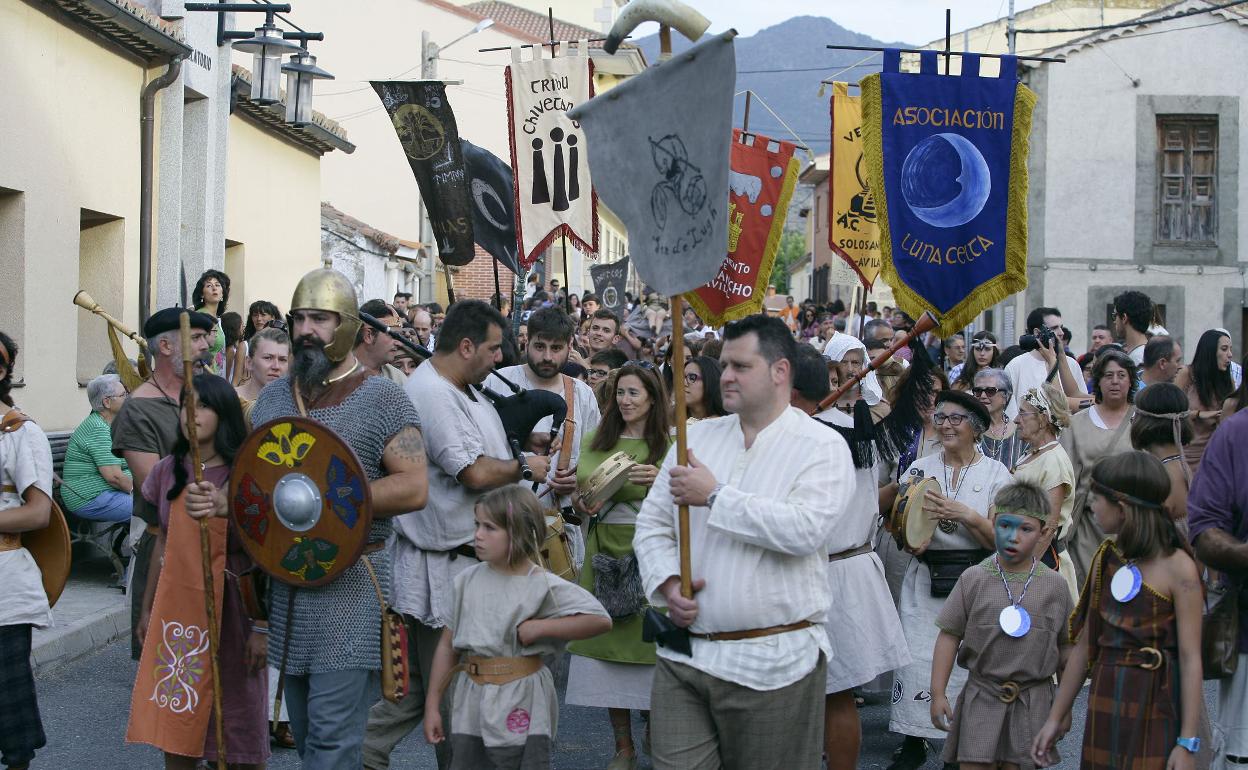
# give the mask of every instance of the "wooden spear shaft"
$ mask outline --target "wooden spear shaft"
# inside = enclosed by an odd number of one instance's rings
[[[226,770],[222,701],[218,651],[219,639],[219,629],[216,617],[215,597],[209,529],[207,519],[202,517],[199,522],[206,613],[210,638],[210,664],[213,687],[213,703],[218,770]],[[203,467],[200,461],[196,421],[196,394],[193,383],[193,357],[189,313],[183,311],[180,316],[180,329],[184,382],[183,408],[186,414],[186,431],[195,483],[203,482]]]

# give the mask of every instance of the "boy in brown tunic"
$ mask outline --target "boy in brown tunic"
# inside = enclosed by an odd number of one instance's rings
[[[1002,487],[994,501],[992,510],[997,553],[962,574],[936,620],[940,630],[933,655],[931,716],[935,727],[949,731],[942,760],[968,768],[1034,768],[1030,750],[1032,740],[1046,720],[1054,694],[1053,675],[1063,668],[1071,646],[1065,624],[1073,607],[1064,579],[1037,559],[1053,530],[1047,521],[1049,506],[1045,493],[1033,484],[1018,482]],[[958,664],[967,669],[970,677],[953,710],[944,693],[956,655]]]

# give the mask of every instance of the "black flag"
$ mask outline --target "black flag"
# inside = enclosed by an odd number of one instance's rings
[[[472,204],[472,227],[475,241],[501,264],[516,275],[521,275],[517,259],[517,245],[513,189],[513,173],[511,167],[489,151],[461,138],[462,150],[468,173]]]
[[[625,304],[625,293],[628,274],[629,257],[626,256],[614,263],[590,266],[590,270],[595,292],[598,296],[602,307],[620,315],[624,312]]]
[[[471,262],[475,254],[473,234],[473,203],[454,114],[446,97],[445,84],[439,81],[391,82],[372,81],[372,85],[389,114],[419,187],[437,244],[439,259],[446,265],[465,265]]]

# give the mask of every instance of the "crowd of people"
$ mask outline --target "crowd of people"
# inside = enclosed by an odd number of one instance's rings
[[[233,767],[264,767],[272,741],[297,749],[305,768],[385,768],[401,740],[421,725],[441,768],[549,767],[557,735],[556,660],[567,654],[566,703],[605,710],[614,742],[609,770],[634,768],[645,753],[657,768],[855,768],[861,742],[860,697],[884,694],[897,744],[889,770],[920,768],[941,739],[945,766],[1023,768],[1053,765],[1077,694],[1091,679],[1080,765],[1092,768],[1186,768],[1248,764],[1248,606],[1236,626],[1209,621],[1248,581],[1248,460],[1237,455],[1248,436],[1247,391],[1226,330],[1205,330],[1188,362],[1141,292],[1122,292],[1080,356],[1057,308],[1035,307],[1017,344],[986,330],[946,337],[912,334],[914,319],[898,309],[800,303],[769,290],[762,313],[715,328],[653,296],[628,296],[619,315],[595,297],[533,282],[514,314],[505,299],[418,305],[405,293],[361,302],[343,275],[319,269],[301,279],[286,315],[272,302],[253,302],[245,321],[228,311],[229,276],[209,270],[196,285],[191,317],[197,412],[185,410],[178,307],[158,311],[145,323],[153,375],[129,395],[116,374],[89,383],[90,414],[71,438],[60,499],[80,518],[142,522],[133,550],[133,656],[154,656],[156,618],[177,599],[178,575],[198,575],[198,542],[183,538],[190,521],[228,522],[219,643],[226,757]],[[351,446],[369,478],[373,521],[363,556],[329,584],[296,590],[273,580],[265,614],[244,600],[255,569],[236,534],[226,497],[231,461],[251,427],[299,413],[323,423]],[[0,333],[0,574],[10,591],[0,613],[0,745],[5,766],[22,769],[45,742],[29,665],[31,630],[50,621],[37,571],[16,534],[46,525],[53,495],[49,449],[36,420],[17,411],[11,388],[17,346]],[[215,759],[219,748],[205,707],[186,740],[151,725],[175,720],[136,688],[127,738],[161,747],[171,769]],[[538,422],[518,457],[486,389],[557,393],[567,405],[565,423]],[[396,702],[379,697],[381,612],[387,604],[402,616],[411,664],[407,695]],[[547,569],[554,520],[577,574],[565,581]],[[673,312],[683,326],[683,383],[672,360]],[[914,543],[898,512],[930,522],[930,537]],[[675,423],[687,420],[689,462],[676,463]],[[196,425],[203,481],[195,481],[187,422]],[[1217,678],[1217,708],[1206,715],[1201,684]],[[691,583],[682,582],[681,536],[692,550]],[[622,466],[611,492],[600,495],[601,474]],[[691,509],[688,535],[677,524],[681,506]],[[283,718],[267,723],[279,689]],[[683,388],[687,412],[678,416],[674,389]]]

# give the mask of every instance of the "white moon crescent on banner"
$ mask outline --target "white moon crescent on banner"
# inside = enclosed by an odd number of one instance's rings
[[[904,199],[915,216],[933,227],[946,228],[958,227],[974,219],[982,210],[991,192],[991,173],[984,158],[975,145],[959,134],[940,133],[925,138],[911,149],[902,165],[901,188]]]

